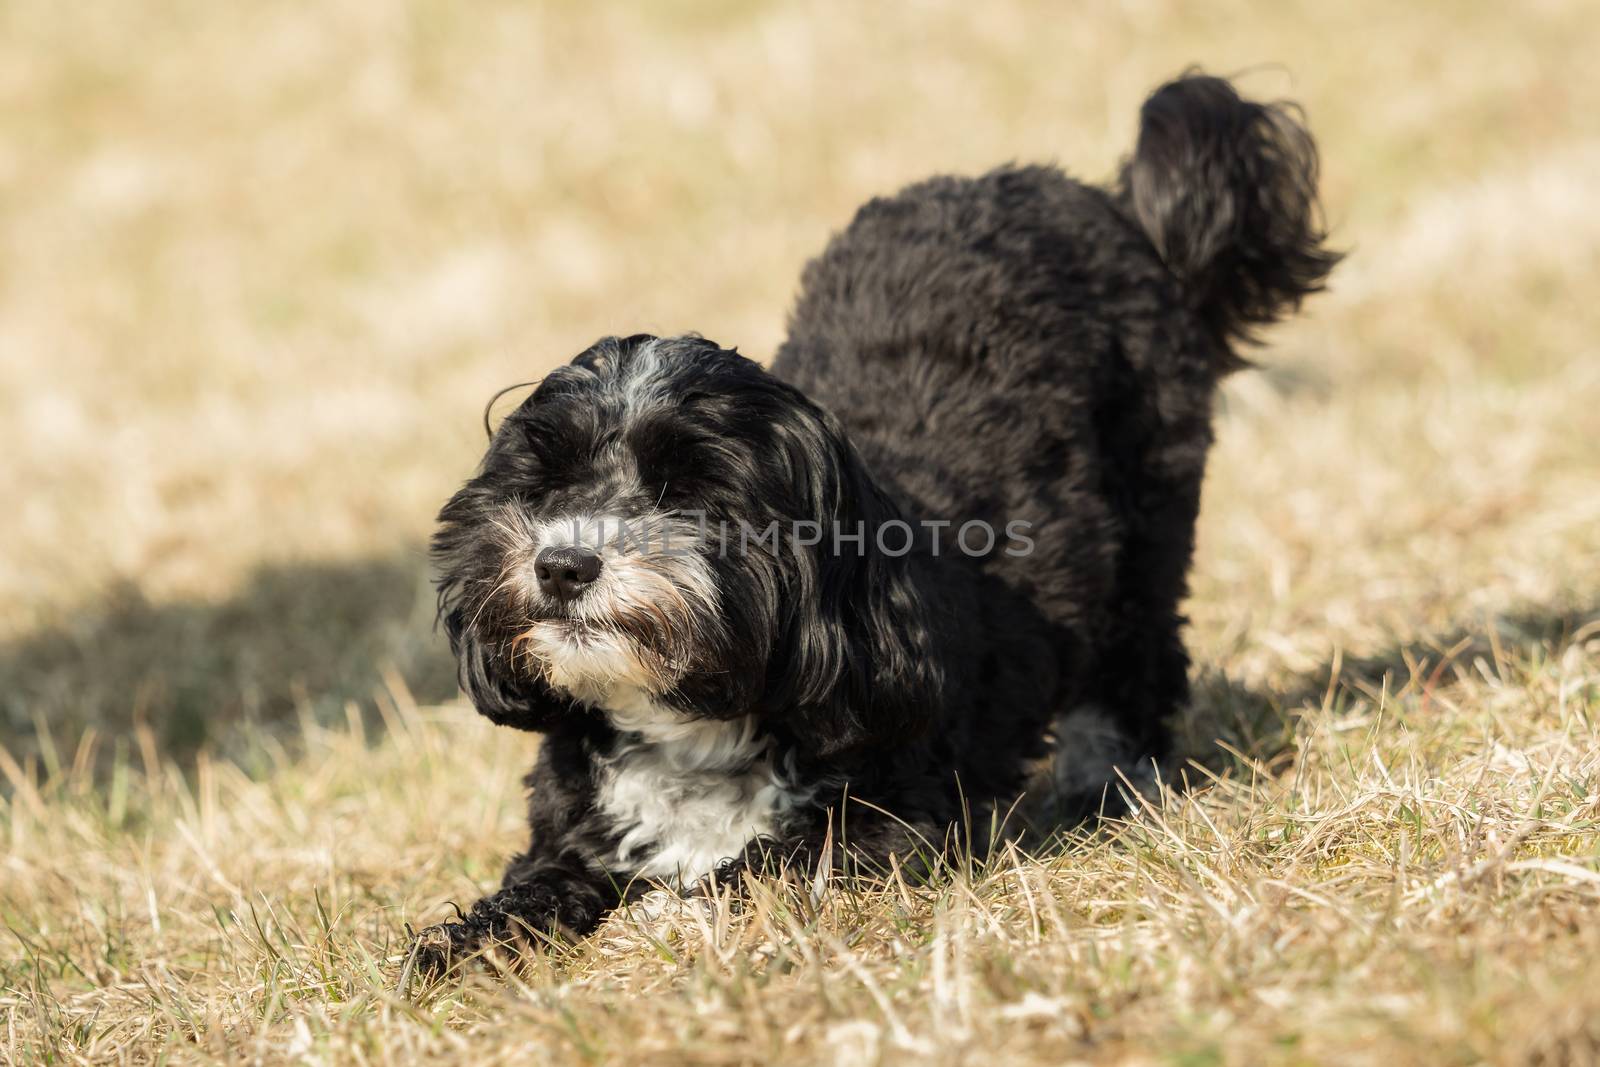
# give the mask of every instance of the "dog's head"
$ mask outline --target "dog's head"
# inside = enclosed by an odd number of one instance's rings
[[[529,398],[496,429],[478,474],[444,506],[432,548],[440,580],[440,614],[459,660],[462,685],[480,711],[500,723],[546,730],[560,717],[599,708],[623,728],[641,708],[691,719],[758,715],[772,728],[821,753],[853,748],[916,728],[936,687],[927,618],[905,558],[882,551],[874,531],[897,516],[831,415],[748,359],[698,337],[664,339],[642,336],[603,340],[545,378]]]

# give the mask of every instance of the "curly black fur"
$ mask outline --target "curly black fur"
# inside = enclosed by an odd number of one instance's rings
[[[717,868],[765,857],[812,864],[831,833],[836,862],[945,846],[953,826],[1009,809],[1034,764],[1054,755],[1056,808],[1079,818],[1118,800],[1113,782],[1166,755],[1165,719],[1188,695],[1181,615],[1217,381],[1240,362],[1233,346],[1319,288],[1334,262],[1316,218],[1314,145],[1288,108],[1244,102],[1224,80],[1190,74],[1157,90],[1145,105],[1136,151],[1113,191],[1077,183],[1050,166],[1004,168],[974,179],[939,177],[867,204],[806,270],[787,338],[769,370],[700,337],[605,339],[547,378],[497,430],[478,474],[444,507],[435,544],[443,616],[469,698],[493,721],[546,735],[530,784],[532,844],[510,864],[502,890],[424,938],[431,966],[524,931],[587,931],[646,878],[688,885]],[[574,600],[555,596],[535,576],[537,554],[551,544],[590,546],[585,534],[558,532],[564,517],[637,521],[658,532],[678,530],[688,514],[705,516],[686,556],[624,545],[605,548],[603,577]],[[955,551],[956,527],[975,521],[1026,532],[1032,551]],[[867,534],[862,544],[793,536],[752,548],[732,531],[809,522]],[[913,551],[886,552],[871,534],[897,520],[922,526]]]

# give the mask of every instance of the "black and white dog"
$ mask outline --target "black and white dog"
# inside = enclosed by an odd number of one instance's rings
[[[938,177],[869,204],[806,270],[789,334],[769,370],[700,336],[605,338],[550,375],[496,431],[479,471],[443,508],[434,545],[442,615],[468,696],[491,721],[545,735],[530,778],[532,843],[510,863],[500,890],[421,938],[424,966],[439,968],[482,946],[535,931],[589,932],[611,908],[652,882],[682,888],[759,863],[872,862],[944,848],[962,823],[984,827],[1009,809],[1040,762],[1052,760],[1055,811],[1080,818],[1117,801],[1118,772],[1136,778],[1166,755],[1164,719],[1188,696],[1179,604],[1184,597],[1217,381],[1242,364],[1235,347],[1319,287],[1338,257],[1321,246],[1314,144],[1289,107],[1246,102],[1223,80],[1191,74],[1158,89],[1144,105],[1136,150],[1112,189],[1081,185],[1051,166],[1006,167],[974,179]]]

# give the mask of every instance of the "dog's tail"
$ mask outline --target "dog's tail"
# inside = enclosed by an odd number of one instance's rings
[[[1253,331],[1297,308],[1305,295],[1322,289],[1325,278],[1342,256],[1323,247],[1326,236],[1317,197],[1318,154],[1294,104],[1262,104],[1241,98],[1228,81],[1191,72],[1156,89],[1143,105],[1136,150],[1122,172],[1121,196],[1183,288],[1186,300],[1224,343],[1254,340]]]

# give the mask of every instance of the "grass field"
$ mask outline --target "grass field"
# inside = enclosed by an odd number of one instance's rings
[[[256,3],[7,1],[0,8],[0,1062],[718,1063],[1559,1064],[1600,1062],[1600,19],[1589,1],[1376,3],[870,4]],[[655,904],[510,976],[398,989],[405,935],[494,884],[522,826],[520,784],[534,741],[496,731],[457,702],[422,557],[432,513],[478,456],[482,402],[610,332],[697,330],[758,357],[773,350],[800,266],[865,197],[929,173],[1052,157],[1088,178],[1112,171],[1145,90],[1194,61],[1241,78],[1251,94],[1299,98],[1322,145],[1328,219],[1350,259],[1223,395],[1190,606],[1198,695],[1182,723],[1192,788],[1044,854],[954,866],[927,885],[762,887],[745,907]]]

